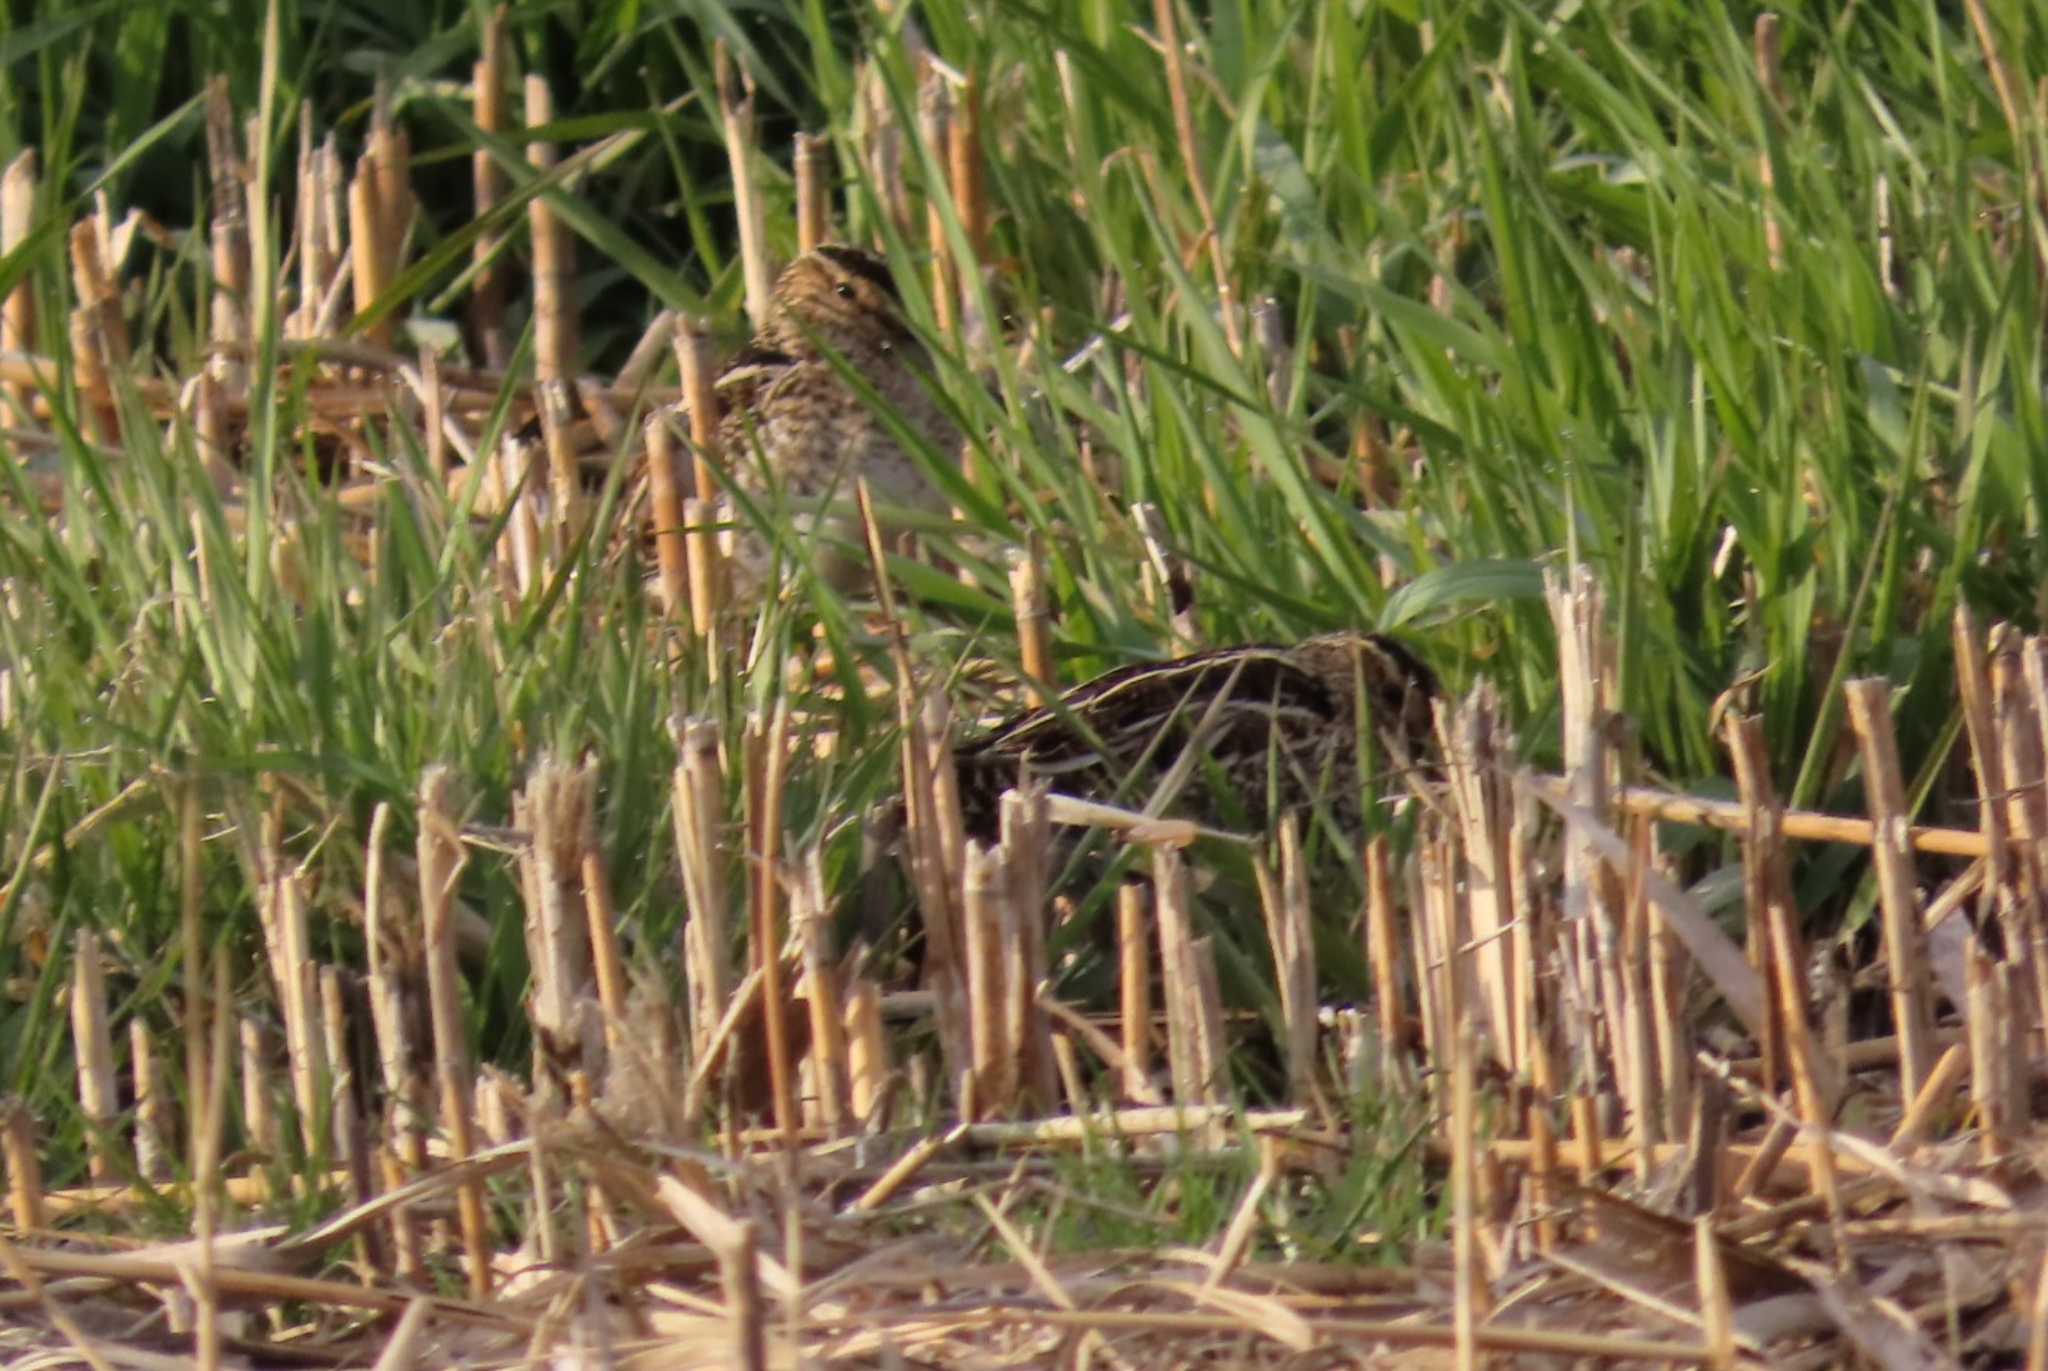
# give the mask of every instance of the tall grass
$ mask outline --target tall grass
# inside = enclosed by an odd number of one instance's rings
[[[1537,591],[1543,567],[1590,561],[1617,604],[1623,705],[1651,765],[1677,785],[1719,785],[1713,707],[1725,689],[1767,716],[1780,783],[1799,804],[1857,805],[1834,687],[1852,673],[1895,679],[1906,764],[1933,775],[1955,733],[1947,623],[1958,603],[2035,626],[2042,611],[2044,225],[2037,143],[2016,145],[1969,24],[1933,4],[1786,15],[1782,108],[1758,81],[1745,10],[1653,0],[1602,6],[1218,4],[1181,16],[1196,168],[1185,159],[1154,34],[1107,0],[939,0],[889,15],[806,6],[592,4],[513,6],[518,64],[555,79],[561,141],[639,135],[582,177],[543,182],[499,141],[517,196],[552,195],[580,237],[586,363],[608,369],[664,304],[737,314],[740,288],[710,74],[721,37],[759,79],[772,160],[799,127],[829,135],[844,171],[859,166],[855,70],[868,63],[912,126],[918,45],[985,82],[992,315],[1039,334],[1029,360],[947,361],[942,379],[983,456],[953,548],[967,581],[905,567],[918,661],[940,680],[974,659],[1018,660],[999,550],[1036,532],[1049,548],[1062,670],[1069,679],[1165,650],[1167,627],[1139,593],[1131,503],[1153,501],[1200,576],[1199,626],[1218,644],[1358,624],[1398,630],[1457,687],[1487,676],[1506,692],[1534,760],[1553,754],[1556,656]],[[6,655],[2,875],[20,874],[0,915],[0,1081],[79,1141],[60,993],[74,928],[107,930],[128,1015],[173,1028],[177,794],[198,784],[208,816],[206,927],[252,974],[258,818],[278,808],[291,854],[321,873],[323,955],[354,961],[364,836],[374,804],[408,805],[423,767],[448,762],[491,825],[539,751],[595,754],[606,784],[601,823],[625,924],[645,965],[668,963],[678,917],[666,795],[671,710],[713,711],[733,730],[786,687],[782,649],[714,692],[699,659],[660,652],[631,542],[600,533],[542,594],[508,599],[488,561],[494,526],[417,492],[424,458],[402,424],[378,459],[398,478],[376,522],[373,575],[322,493],[332,474],[306,438],[306,396],[257,369],[244,451],[260,545],[235,536],[182,428],[164,437],[134,409],[119,453],[87,441],[74,395],[53,391],[58,453],[15,452],[0,527],[0,650]],[[195,375],[207,292],[200,82],[221,72],[246,112],[265,99],[263,6],[13,6],[0,34],[0,158],[33,145],[44,162],[43,231],[0,261],[0,289],[33,282],[49,354],[63,356],[64,231],[99,196],[152,210],[171,231],[140,248],[123,275],[143,372]],[[374,78],[389,79],[422,175],[416,261],[375,309],[422,327],[459,315],[471,242],[466,160],[482,144],[462,94],[484,8],[281,3],[267,119],[270,185],[286,185],[303,100],[319,132],[361,139]],[[806,700],[837,746],[794,778],[789,849],[823,841],[843,888],[860,862],[856,815],[893,786],[892,717],[842,668],[843,693]],[[477,1040],[517,1061],[525,971],[510,867],[477,861],[463,894],[497,929],[473,992]],[[808,581],[761,628],[785,649],[819,622],[839,663],[879,658],[857,609]],[[879,188],[849,176],[838,197],[846,236],[887,243],[921,322],[921,248],[890,226]],[[1192,173],[1207,187],[1233,302],[1277,310],[1286,347],[1230,349]],[[2025,5],[1989,6],[2004,61],[2041,71],[2048,37]],[[1360,427],[1397,472],[1392,500],[1366,499],[1344,462]],[[793,247],[790,184],[766,176],[776,246]],[[945,196],[932,150],[914,147],[906,169],[916,194]],[[66,514],[47,519],[31,485],[60,477]],[[118,816],[82,822],[140,780]]]

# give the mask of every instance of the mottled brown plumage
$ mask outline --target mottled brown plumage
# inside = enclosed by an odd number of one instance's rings
[[[878,400],[944,456],[956,452],[962,438],[933,392],[931,358],[902,315],[900,298],[884,262],[858,249],[828,244],[798,258],[776,280],[769,314],[748,348],[735,358],[717,383],[722,409],[719,440],[733,485],[769,512],[788,509],[801,536],[821,528],[818,512],[827,504],[840,509],[821,525],[832,537],[861,544],[860,529],[851,515],[856,480],[864,478],[878,503],[942,513],[947,506],[915,458],[899,442],[878,408],[849,384],[842,367],[860,376]],[[743,526],[733,548],[734,592],[746,599],[761,592],[773,561],[770,541]],[[864,558],[826,557],[820,569],[841,587],[857,584],[865,577]]]
[[[1429,668],[1396,641],[1381,635],[1348,631],[1316,636],[1293,646],[1253,645],[1213,650],[1166,662],[1121,668],[1074,688],[1050,706],[1034,709],[961,748],[958,754],[963,815],[971,835],[994,837],[999,798],[1021,775],[1043,780],[1055,792],[1142,809],[1192,744],[1201,751],[1178,793],[1167,797],[1163,812],[1209,819],[1221,817],[1218,791],[1228,791],[1245,818],[1261,822],[1270,811],[1324,799],[1341,822],[1356,824],[1360,799],[1360,700],[1369,719],[1378,768],[1391,778],[1424,766],[1433,750],[1431,703],[1438,686]]]

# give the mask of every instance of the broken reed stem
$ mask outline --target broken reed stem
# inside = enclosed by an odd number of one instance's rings
[[[1151,983],[1145,888],[1134,882],[1125,882],[1118,889],[1118,927],[1121,1050],[1123,1055],[1121,1095],[1128,1100],[1142,1100],[1151,1090]]]
[[[108,1183],[116,1173],[113,1128],[120,1111],[106,1003],[106,988],[98,935],[91,929],[80,929],[75,944],[70,1010],[72,1022],[81,1117],[86,1121],[89,1175],[97,1183]]]
[[[1451,1024],[1450,1188],[1454,1243],[1453,1318],[1457,1364],[1461,1367],[1476,1367],[1476,1330],[1488,1313],[1487,1284],[1480,1251],[1476,1198],[1476,1151],[1480,1126],[1475,1099],[1476,1040],[1469,1012],[1461,1006]],[[1447,981],[1456,981],[1455,970],[1447,968]]]
[[[1058,1098],[1059,1074],[1049,1019],[1039,1004],[1038,987],[1051,982],[1047,936],[1051,920],[1046,896],[1051,859],[1049,800],[1043,783],[1029,783],[1005,792],[999,799],[999,847],[1006,855],[1008,868],[1006,942],[1009,949],[1005,1001],[1008,1037],[1016,1049],[1021,1108],[1051,1109]]]
[[[1051,615],[1043,565],[1044,551],[1041,539],[1035,530],[1027,538],[1026,546],[1013,554],[1009,575],[1016,618],[1020,663],[1027,679],[1027,696],[1036,707],[1047,705],[1056,686],[1051,648],[1050,622]]]
[[[796,1099],[795,1064],[788,1039],[778,910],[780,886],[777,869],[781,843],[782,805],[787,774],[789,707],[786,695],[777,699],[764,733],[758,715],[749,723],[750,742],[757,742],[763,753],[759,782],[750,798],[753,911],[751,927],[752,964],[763,976],[762,992],[775,1125],[789,1146],[794,1146],[800,1124]]]
[[[590,915],[581,886],[583,840],[593,831],[590,794],[595,782],[594,762],[575,769],[544,752],[534,766],[524,791],[514,798],[514,827],[531,834],[520,858],[527,895],[525,933],[533,980],[526,1011],[534,1030],[535,1068],[532,1081],[537,1097],[548,1084],[566,1088],[573,1073],[595,1066],[583,1059],[581,994],[591,978]]]
[[[546,193],[534,196],[528,203],[528,221],[531,240],[536,380],[542,384],[570,382],[576,373],[576,321],[572,305],[575,259],[573,240]],[[555,115],[551,88],[543,76],[529,73],[524,82],[525,123],[529,131],[552,122]],[[558,164],[558,147],[553,143],[533,138],[527,144],[528,163],[545,178]]]
[[[1848,1247],[1840,1240],[1841,1202],[1829,1133],[1832,1124],[1838,1072],[1825,1068],[1816,1053],[1807,1017],[1808,996],[1804,973],[1805,959],[1797,928],[1788,870],[1776,819],[1781,811],[1768,773],[1768,748],[1761,718],[1744,714],[1727,720],[1727,738],[1743,797],[1754,813],[1751,842],[1745,847],[1746,871],[1754,867],[1756,903],[1748,905],[1753,921],[1759,916],[1769,929],[1763,971],[1775,1012],[1769,1017],[1780,1036],[1802,1123],[1811,1131],[1808,1150],[1812,1177],[1835,1233],[1837,1261],[1848,1262]]]
[[[1850,721],[1860,743],[1873,824],[1883,839],[1872,847],[1879,883],[1884,953],[1895,1021],[1900,1042],[1901,1093],[1908,1101],[1918,1094],[1933,1065],[1931,988],[1924,933],[1920,925],[1917,890],[1906,840],[1909,815],[1893,729],[1889,697],[1890,683],[1882,678],[1862,678],[1844,684]]]
[[[719,430],[720,407],[715,390],[716,375],[708,333],[701,319],[690,317],[679,321],[674,340],[684,407],[688,415],[692,473],[692,497],[683,501],[683,523],[692,629],[701,640],[713,635],[723,592],[722,558],[715,528],[718,497],[721,491],[715,469],[720,457]],[[711,670],[718,670],[716,653],[711,655]]]
[[[207,1175],[197,1165],[204,1100],[208,1099],[210,1073],[223,1068],[219,1059],[208,1060],[204,970],[205,945],[201,927],[203,904],[203,820],[197,782],[189,780],[177,788],[181,987],[184,1002],[180,1014],[184,1051],[185,1097],[188,1102],[187,1133],[187,1160],[196,1178]]]
[[[1504,781],[1507,769],[1503,758],[1511,753],[1498,734],[1499,701],[1490,683],[1482,682],[1463,703],[1437,710],[1437,729],[1448,764],[1449,790],[1463,857],[1464,909],[1476,952],[1470,960],[1496,1061],[1510,1071],[1521,1069],[1505,935],[1515,920],[1509,883],[1509,798]],[[1618,1067],[1628,1054],[1618,1051]],[[1615,1042],[1622,1042],[1617,1021]]]
[[[44,1188],[34,1118],[26,1103],[17,1097],[0,1097],[0,1159],[4,1159],[8,1180],[9,1211],[15,1227],[23,1233],[43,1230],[47,1222],[43,1201]]]
[[[1733,1313],[1724,1269],[1711,1215],[1702,1215],[1694,1220],[1695,1246],[1695,1282],[1699,1300],[1702,1338],[1707,1353],[1705,1364],[1714,1371],[1731,1371],[1737,1365],[1733,1325]]]
[[[799,253],[808,253],[828,240],[828,184],[830,177],[831,147],[828,138],[801,132],[795,135],[793,157]]]
[[[1591,568],[1577,563],[1564,576],[1545,574],[1545,594],[1558,638],[1565,786],[1572,803],[1597,827],[1608,825],[1613,770],[1603,727],[1610,702],[1606,697],[1614,679],[1613,642],[1606,626],[1604,592]],[[1620,919],[1613,874],[1599,850],[1595,835],[1580,821],[1567,824],[1564,857],[1564,906],[1568,920],[1576,919],[1580,940],[1578,961],[1566,958],[1568,973],[1575,965],[1582,983],[1579,988],[1586,1010],[1601,1012],[1618,1032],[1626,1020],[1620,972]],[[1599,1074],[1590,1059],[1592,1032],[1579,1033],[1580,1080],[1596,1080]],[[1627,1045],[1620,1045],[1615,1054],[1621,1079],[1627,1079]]]
[[[702,1060],[708,1050],[709,1035],[729,1006],[731,979],[722,832],[725,813],[724,777],[720,759],[720,730],[716,719],[691,716],[674,724],[679,759],[672,778],[672,811],[678,859],[687,915],[682,936],[694,1059]]]
[[[2006,809],[1998,800],[2007,792],[2002,753],[1993,721],[1993,690],[1987,666],[1985,637],[1974,614],[1966,604],[1958,607],[1952,623],[1958,694],[1971,753],[1979,805],[1980,830],[1985,847],[1985,879],[1982,906],[1985,913],[2003,916],[2013,897],[2012,877],[2014,860],[2006,830]]]
[[[211,344],[225,352],[216,356],[210,367],[223,383],[236,390],[242,389],[242,369],[225,354],[249,342],[250,241],[244,163],[226,76],[209,81],[205,101],[205,122],[212,200],[209,232],[214,289],[209,333]]]
[[[1378,1022],[1380,1085],[1388,1089],[1400,1076],[1401,1046],[1405,1029],[1399,978],[1399,947],[1395,931],[1396,910],[1387,834],[1381,832],[1370,835],[1365,845],[1366,893],[1365,923],[1368,960],[1373,978]]]
[[[0,173],[0,258],[12,254],[26,241],[34,224],[39,172],[38,154],[34,148],[25,148]],[[33,353],[36,343],[34,284],[32,275],[24,274],[0,303],[0,351]],[[33,388],[16,380],[8,380],[0,392],[11,398],[19,419],[26,417]]]
[[[981,124],[983,84],[978,74],[969,71],[954,109],[947,147],[950,185],[953,203],[967,243],[977,263],[986,259],[991,215],[987,198],[981,146]],[[974,293],[963,288],[963,308]]]
[[[472,249],[473,274],[469,310],[470,331],[482,365],[500,369],[509,363],[509,348],[503,331],[507,281],[498,260],[505,244],[502,232],[480,233]],[[507,90],[507,8],[502,3],[493,8],[482,29],[481,58],[473,67],[472,88],[473,119],[484,135],[502,135],[509,125]],[[474,219],[484,220],[502,199],[505,188],[505,174],[490,150],[481,148],[472,155],[473,207]]]
[[[1016,1045],[1008,1039],[1004,1008],[1006,973],[1005,925],[1014,925],[1014,911],[1008,910],[1006,853],[969,840],[963,852],[963,927],[965,935],[968,1021],[975,1115],[964,1116],[977,1123],[1013,1113],[1016,1090]]]
[[[842,1002],[838,973],[830,958],[829,945],[832,908],[827,891],[821,848],[811,847],[795,864],[790,885],[790,919],[802,953],[804,998],[809,1017],[814,1090],[822,1125],[828,1137],[841,1137],[847,1132],[853,1107],[849,1083],[853,1075],[846,1025],[846,1007]]]
[[[168,1157],[165,1146],[165,1123],[168,1110],[155,1056],[152,1030],[142,1017],[129,1020],[130,1058],[130,1075],[135,1103],[135,1126],[134,1153],[136,1173],[144,1179],[160,1180],[168,1175]]]
[[[1254,866],[1279,988],[1289,1103],[1309,1104],[1313,1091],[1316,1060],[1316,968],[1310,920],[1307,875],[1301,858],[1298,817],[1291,813],[1283,817],[1278,838],[1278,876],[1264,858],[1255,858]]]
[[[383,253],[383,221],[374,169],[366,157],[359,161],[348,188],[351,259],[354,308],[358,318],[367,314],[383,294],[388,283],[387,266]],[[376,347],[391,347],[395,336],[395,324],[390,311],[363,332],[365,339]]]
[[[460,1164],[474,1152],[471,1106],[469,1051],[463,1015],[454,931],[455,887],[467,858],[452,805],[453,779],[446,766],[429,766],[420,783],[417,850],[435,1064],[439,1082],[442,1126],[450,1164]],[[482,1178],[470,1177],[458,1187],[458,1210],[471,1298],[488,1299],[491,1282],[490,1253]]]
[[[721,38],[715,48],[716,85],[723,130],[731,173],[745,287],[746,310],[750,324],[757,332],[765,321],[772,297],[773,275],[767,247],[765,212],[752,170],[757,142],[754,96],[755,84],[749,72],[737,68],[727,44]]]
[[[890,1057],[882,1017],[882,990],[875,981],[861,976],[848,987],[843,1013],[847,1048],[850,1098],[853,1122],[864,1131],[878,1128],[883,1121],[878,1116],[888,1094],[890,1079]]]
[[[412,216],[409,137],[393,122],[392,95],[388,79],[379,79],[374,90],[368,156],[375,175],[384,261],[395,264],[402,260],[404,241]]]
[[[1740,833],[1746,831],[1749,820],[1741,803],[1673,794],[1643,787],[1626,787],[1614,795],[1614,808],[1621,813],[1641,815],[1659,820]],[[1878,827],[1869,819],[1788,809],[1781,828],[1785,838],[1874,846]],[[1981,831],[1909,825],[1905,838],[1911,849],[1931,854],[1981,858],[1987,855],[1987,843]],[[1539,784],[1562,785],[1559,778],[1541,778]]]
[[[1770,116],[1783,115],[1787,104],[1780,74],[1780,20],[1778,14],[1767,12],[1757,16],[1753,30],[1755,62],[1759,83],[1768,97],[1766,126],[1770,124]],[[1775,210],[1775,169],[1766,134],[1766,146],[1759,152],[1758,171],[1762,195],[1767,260],[1771,271],[1783,270],[1784,262],[1784,235]]]

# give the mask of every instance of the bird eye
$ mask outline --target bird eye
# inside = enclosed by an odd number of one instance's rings
[[[842,298],[850,300],[854,298],[855,293],[852,287],[848,283],[842,282],[836,286],[836,294]]]

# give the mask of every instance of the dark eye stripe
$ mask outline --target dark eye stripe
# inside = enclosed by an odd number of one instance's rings
[[[867,252],[841,245],[822,245],[816,251],[847,273],[867,281],[883,292],[894,302],[901,304],[901,296],[893,277],[883,262]]]

